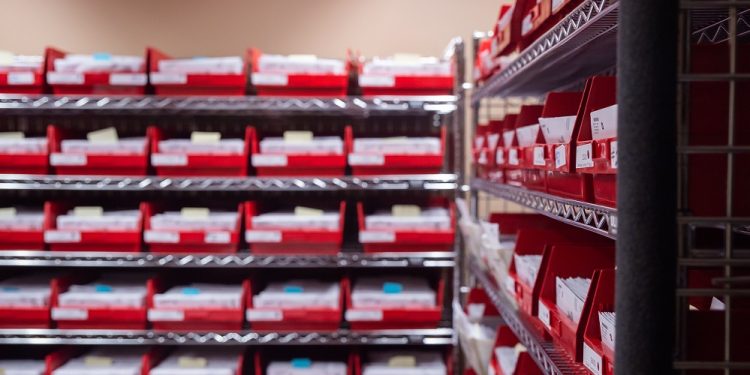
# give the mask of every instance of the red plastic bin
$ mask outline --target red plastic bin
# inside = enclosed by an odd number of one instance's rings
[[[259,96],[326,97],[345,97],[347,94],[351,64],[348,58],[345,67],[345,72],[342,74],[291,74],[260,72],[258,69],[259,65],[258,61],[262,54],[261,50],[253,49],[250,52],[252,64],[251,82],[256,89]]]
[[[5,71],[0,71],[0,94],[21,94],[32,95],[44,93],[45,73],[46,66],[43,60],[41,67],[37,69]]]
[[[154,88],[156,95],[171,96],[241,96],[245,95],[247,82],[247,73],[246,71],[248,56],[245,56],[245,63],[243,67],[243,71],[239,74],[233,74],[229,73],[221,74],[206,74],[159,72],[159,62],[162,60],[171,59],[172,57],[155,48],[148,48],[149,64],[149,73],[150,83]]]
[[[516,120],[515,129],[518,146],[516,150],[518,154],[518,166],[520,166],[522,180],[520,184],[530,189],[546,192],[546,174],[535,167],[534,158],[535,144],[542,143],[543,139],[539,118],[541,116],[544,106],[540,105],[523,105]],[[519,185],[519,181],[515,177],[512,184]],[[512,164],[513,157],[509,155],[509,162]],[[509,153],[515,152],[512,148]]]
[[[492,180],[498,183],[519,184],[522,180],[522,172],[515,167],[519,164],[518,152],[517,147],[518,146],[515,131],[515,124],[517,120],[517,114],[507,114],[502,121],[500,133],[501,138],[497,147],[493,155],[490,156],[494,158],[494,168],[491,173],[497,177]],[[516,164],[510,164],[510,150],[513,150],[513,160]]]
[[[520,352],[516,364],[515,371],[511,373],[507,373],[503,371],[500,365],[500,361],[496,353],[496,348],[505,347],[513,348],[520,342],[508,325],[503,325],[498,328],[494,347],[489,365],[492,369],[490,373],[494,373],[496,375],[542,375],[543,373],[538,367],[528,352]]]
[[[80,73],[55,71],[55,60],[64,58],[68,53],[51,47],[46,49],[46,79],[52,90],[52,94],[63,95],[90,95],[94,94],[107,95],[141,95],[145,94],[148,80],[146,70],[145,62],[138,72],[92,72]]]
[[[614,351],[603,345],[600,325],[599,312],[615,312],[615,270],[602,270],[599,274],[599,279],[595,287],[589,316],[586,323],[584,334],[584,340],[582,357],[584,365],[595,375],[614,375]],[[611,340],[614,341],[614,332],[612,332]]]
[[[403,154],[355,153],[353,148],[354,136],[347,133],[346,148],[352,151],[348,156],[348,162],[351,167],[353,176],[408,174],[427,174],[438,173],[442,170],[445,152],[446,132],[446,128],[442,126],[440,136],[441,148],[438,154],[413,155]]]
[[[153,253],[184,254],[196,253],[201,254],[215,254],[236,253],[239,248],[240,237],[244,206],[241,202],[238,206],[236,227],[232,230],[151,230],[151,220],[152,216],[165,210],[164,206],[153,202],[148,202],[143,204],[144,226],[143,237],[149,251]]]
[[[68,138],[78,138],[52,124],[49,139],[51,148],[50,163],[55,174],[62,175],[94,175],[117,176],[144,176],[148,173],[149,155],[149,138],[147,134],[145,144],[141,154],[127,155],[117,155],[97,153],[62,153],[61,146],[62,140]]]
[[[454,82],[453,67],[450,74],[444,75],[398,75],[364,74],[364,67],[366,63],[360,64],[360,68],[358,78],[358,82],[364,96],[411,95],[451,95],[453,92]]]
[[[452,350],[446,350],[444,354],[444,358],[446,369],[446,375],[453,375],[454,368]],[[362,358],[367,356],[365,355],[357,355],[355,358],[355,375],[363,375],[364,366],[366,362]],[[399,349],[398,351],[402,352],[406,355],[423,351],[418,349],[414,350],[410,349]],[[398,353],[391,350],[394,355],[398,355]],[[468,375],[473,372],[468,373],[463,375]],[[468,371],[474,371],[469,369]]]
[[[39,230],[20,230],[0,229],[0,251],[5,250],[45,250],[44,232],[48,229],[49,221],[45,219],[42,228]],[[43,211],[43,207],[39,209]]]
[[[0,328],[5,329],[43,329],[50,328],[51,324],[51,307],[56,302],[54,298],[60,288],[67,288],[70,282],[67,278],[54,278],[50,280],[50,301],[49,305],[39,307],[35,306],[6,306],[0,307]]]
[[[261,136],[258,132],[253,130],[254,135],[252,143],[251,163],[259,177],[275,176],[290,177],[305,176],[328,177],[340,177],[345,175],[347,162],[347,155],[349,154],[348,143],[344,141],[350,137],[351,127],[347,126],[341,140],[344,145],[342,154],[269,154],[271,153],[261,154],[259,144],[261,140]]]
[[[346,294],[348,290],[348,279],[341,279],[340,284],[339,306],[333,309],[320,307],[304,308],[254,308],[253,303],[253,296],[261,291],[257,283],[252,285],[247,301],[246,319],[250,324],[251,328],[256,331],[272,331],[276,332],[291,331],[304,331],[325,332],[338,330],[342,322]]]
[[[48,126],[44,135],[47,137],[47,146],[42,153],[6,153],[0,152],[0,174],[31,174],[46,175],[49,171],[49,157],[51,141],[52,126]]]
[[[157,127],[150,127],[149,131],[151,142],[151,164],[158,176],[177,176],[192,177],[196,176],[235,177],[247,176],[250,156],[250,145],[252,141],[253,133],[251,128],[246,128],[244,136],[245,144],[244,153],[240,155],[224,155],[195,153],[185,154],[159,153],[159,141],[170,138],[167,134]]]
[[[494,29],[492,46],[492,50],[495,56],[502,56],[507,55],[518,49],[521,36],[521,25],[523,17],[523,10],[518,1],[511,5],[502,5],[498,17],[497,22]]]
[[[319,361],[333,362],[338,361],[343,362],[347,364],[346,375],[355,375],[355,353],[344,354],[340,355],[334,351],[327,348],[322,350],[316,350],[312,348],[306,349],[301,353],[303,356],[297,356],[297,354],[289,354],[279,352],[275,353],[271,353],[260,351],[255,352],[254,357],[254,375],[266,375],[267,366],[273,361],[277,360],[282,361],[288,361],[298,358],[310,359],[312,362]],[[301,374],[305,369],[300,369]],[[296,358],[292,357],[292,355],[296,356]]]
[[[45,203],[45,218],[47,222],[45,226],[44,239],[51,251],[84,251],[129,252],[140,252],[142,247],[142,223],[146,213],[146,205],[140,204],[139,208],[141,217],[135,230],[102,231],[98,230],[57,230],[56,218],[74,208],[74,204],[57,201],[50,201]]]
[[[448,251],[453,251],[453,245],[455,237],[455,204],[445,199],[436,198],[427,203],[429,207],[443,207],[449,210],[451,224],[448,230],[431,229],[423,230],[403,230],[399,229],[385,230],[373,230],[366,227],[365,215],[373,208],[366,208],[363,202],[357,202],[357,211],[359,227],[359,241],[362,245],[365,253],[390,252]]]
[[[524,49],[532,44],[552,26],[555,19],[551,17],[552,0],[521,0],[517,2],[519,3],[522,10],[521,31],[521,37],[520,48]]]

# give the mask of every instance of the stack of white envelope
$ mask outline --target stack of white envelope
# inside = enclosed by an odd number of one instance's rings
[[[144,307],[146,303],[147,290],[145,277],[135,277],[128,275],[111,275],[86,284],[77,284],[71,285],[68,291],[60,294],[59,299],[59,307],[66,307],[113,308],[111,307],[139,308]]]
[[[46,367],[44,359],[4,359],[0,361],[0,373],[7,375],[44,375]]]
[[[258,71],[262,73],[291,74],[333,74],[340,75],[345,74],[345,63],[340,60],[319,58],[313,55],[290,55],[286,56],[282,55],[262,54],[258,60]]]
[[[274,212],[263,213],[253,217],[252,222],[253,229],[312,229],[335,230],[339,229],[340,215],[339,211],[325,211],[319,215],[299,215],[292,211],[278,211]]]
[[[150,371],[150,375],[238,375],[239,357],[242,353],[242,348],[222,347],[224,348],[206,348],[194,349],[186,348],[177,350],[170,355]]]
[[[347,375],[347,364],[342,362],[318,361],[313,361],[306,359],[296,359],[288,362],[274,361],[269,364],[266,371],[266,375]]]
[[[448,209],[440,207],[421,208],[419,216],[394,216],[392,210],[380,210],[365,217],[365,227],[369,230],[449,230],[451,225],[451,220]]]
[[[434,137],[372,137],[368,138],[356,138],[353,142],[353,153],[376,154],[432,155],[441,153],[441,142],[440,138]]]
[[[316,136],[311,139],[303,141],[291,141],[281,137],[267,137],[262,139],[259,144],[261,154],[282,154],[313,155],[343,154],[343,141],[341,137],[337,136]]]
[[[64,154],[91,154],[114,155],[122,156],[125,155],[143,155],[146,151],[146,137],[129,137],[114,140],[111,142],[98,142],[85,139],[67,139],[61,141],[61,152]]]
[[[28,207],[2,207],[0,210],[0,230],[11,231],[39,231],[43,229],[44,221],[44,214],[41,208],[37,209]]]
[[[156,294],[154,297],[154,307],[168,309],[179,308],[221,308],[234,309],[242,307],[242,285],[237,285],[194,283],[195,284],[182,285],[173,287],[163,293]]]
[[[436,304],[436,294],[425,279],[406,276],[362,278],[354,283],[352,294],[352,304],[354,308],[399,308],[422,307],[434,307]]]
[[[363,75],[394,76],[446,76],[452,74],[451,62],[443,61],[433,57],[428,57],[410,56],[403,58],[399,56],[390,58],[380,58],[376,57],[364,64],[363,69]]]
[[[52,372],[52,375],[141,375],[143,356],[146,350],[144,348],[132,347],[126,348],[98,348],[86,354],[72,359],[67,362]]]
[[[579,322],[583,309],[585,300],[591,283],[591,279],[579,277],[568,277],[566,278],[556,277],[556,304],[558,309],[575,323]]]
[[[71,209],[66,214],[60,215],[56,218],[56,229],[63,230],[90,231],[133,231],[138,230],[142,218],[140,210],[102,210],[101,215],[97,214],[81,214],[79,209]]]
[[[226,139],[221,139],[214,142],[195,142],[190,139],[171,139],[163,140],[158,142],[158,152],[164,154],[169,154],[192,155],[198,154],[205,155],[243,155],[245,148],[245,140],[236,138],[230,138]]]
[[[284,309],[299,308],[330,308],[334,309],[339,307],[340,293],[339,282],[323,282],[315,280],[291,280],[286,282],[272,282],[262,291],[253,297],[253,306],[257,308],[280,308]]]
[[[51,290],[50,284],[51,276],[43,275],[31,275],[12,278],[0,281],[0,306],[7,308],[10,307],[44,307],[49,305]]]
[[[239,219],[239,215],[237,211],[224,211],[212,210],[205,216],[196,216],[186,215],[181,211],[168,211],[156,214],[151,217],[151,229],[158,230],[173,231],[171,230],[194,231],[221,230],[235,230]]]
[[[0,51],[0,72],[19,72],[38,71],[42,67],[44,60],[44,56],[34,55],[18,55],[3,51]]]
[[[172,59],[163,59],[159,61],[158,66],[159,73],[192,74],[241,74],[244,67],[244,62],[242,58],[238,56],[228,56],[226,57],[200,57]]]
[[[447,375],[447,368],[440,353],[424,352],[381,352],[368,354],[368,360],[363,366],[362,375]]]
[[[145,59],[141,56],[130,56],[102,54],[87,55],[79,54],[69,54],[54,61],[54,72],[77,73],[110,72],[137,72],[142,71],[145,65]]]
[[[542,255],[520,255],[514,254],[514,261],[517,275],[522,282],[528,286],[532,287],[535,285],[542,260]]]

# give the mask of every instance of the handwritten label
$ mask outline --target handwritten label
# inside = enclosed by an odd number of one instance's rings
[[[555,168],[559,168],[566,165],[567,161],[567,158],[566,145],[559,145],[555,147]]]
[[[598,375],[602,375],[602,357],[593,350],[588,344],[584,343],[583,348],[583,363],[593,374]]]
[[[147,77],[145,73],[111,73],[109,79],[110,85],[119,86],[141,86],[146,85],[147,81]]]
[[[47,72],[47,79],[48,83],[53,84],[82,85],[85,81],[85,75],[79,73],[53,72]]]
[[[592,143],[580,145],[576,146],[576,168],[590,168],[594,166],[593,160],[592,147]]]

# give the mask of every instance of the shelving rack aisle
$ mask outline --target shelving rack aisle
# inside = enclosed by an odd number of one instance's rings
[[[216,131],[244,129],[248,124],[260,129],[283,129],[320,131],[341,130],[350,125],[355,129],[377,130],[387,135],[410,134],[439,134],[442,128],[448,131],[442,171],[434,174],[324,177],[131,177],[36,175],[0,175],[0,199],[16,202],[62,199],[87,199],[92,203],[123,199],[140,200],[178,199],[188,202],[195,200],[228,199],[232,201],[336,198],[348,201],[343,249],[338,255],[259,255],[244,249],[232,254],[188,254],[38,251],[14,249],[0,251],[0,272],[11,274],[19,272],[50,271],[73,273],[146,270],[150,272],[163,272],[218,275],[224,273],[246,276],[283,270],[289,277],[334,274],[350,275],[363,273],[376,274],[389,271],[401,274],[427,274],[446,281],[446,295],[440,324],[434,328],[372,330],[352,330],[346,321],[335,332],[261,332],[246,328],[239,331],[184,332],[138,330],[0,329],[0,346],[73,345],[236,345],[257,348],[287,346],[327,346],[359,348],[428,347],[449,351],[454,341],[451,320],[451,301],[456,260],[454,251],[364,253],[357,239],[356,201],[366,199],[375,202],[388,198],[445,197],[452,200],[458,188],[463,160],[463,116],[455,103],[464,96],[458,84],[455,96],[310,98],[215,97],[0,96],[0,130],[5,131],[43,131],[50,123],[65,129],[84,131],[103,126],[112,126],[121,131],[144,130],[155,123],[164,129]],[[463,71],[463,42],[457,39],[453,44],[456,70]],[[305,354],[295,348],[295,354]]]
[[[469,190],[472,215],[477,220],[480,209],[480,193],[515,203],[560,222],[616,240],[616,284],[617,340],[615,360],[617,374],[744,374],[750,367],[747,290],[749,217],[747,194],[749,184],[742,175],[748,164],[748,123],[747,108],[748,86],[748,37],[750,33],[750,3],[743,1],[710,1],[586,0],[474,90],[471,100],[475,131],[480,107],[487,98],[533,97],[543,100],[546,92],[582,89],[586,77],[617,72],[619,160],[616,209],[477,177],[476,171],[470,171],[464,183]],[[467,265],[464,288],[478,286],[485,290],[505,321],[544,374],[593,374],[537,331],[488,272],[482,261],[466,250],[462,255]],[[697,304],[712,300],[723,305],[723,311],[695,312]],[[714,49],[713,66],[695,59],[701,48]],[[483,34],[478,33],[474,42],[474,53]],[[698,122],[710,119],[708,129]]]

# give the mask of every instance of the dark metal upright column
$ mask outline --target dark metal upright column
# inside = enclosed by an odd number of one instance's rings
[[[618,374],[661,375],[672,373],[674,330],[674,296],[677,248],[676,237],[676,139],[677,0],[624,0],[620,2],[618,37],[618,147],[619,151],[618,192],[618,223],[616,301],[617,319],[616,370]]]

